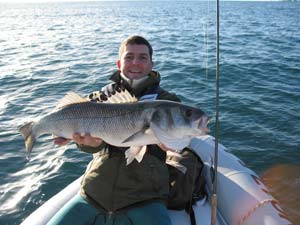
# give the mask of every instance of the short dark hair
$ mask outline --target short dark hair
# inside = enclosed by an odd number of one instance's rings
[[[151,60],[152,60],[153,50],[151,45],[144,37],[135,35],[136,36],[131,36],[124,40],[120,46],[119,51],[119,57],[121,57],[122,52],[123,54],[124,48],[128,45],[134,45],[132,44],[141,45],[146,45],[148,47]]]

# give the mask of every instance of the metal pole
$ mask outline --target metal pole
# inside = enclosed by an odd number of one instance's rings
[[[214,160],[214,167],[213,186],[213,190],[211,202],[212,206],[211,223],[211,225],[215,225],[216,224],[217,204],[217,177],[218,157],[218,145],[219,139],[218,135],[219,125],[219,0],[216,0],[216,113],[215,134],[215,139]]]

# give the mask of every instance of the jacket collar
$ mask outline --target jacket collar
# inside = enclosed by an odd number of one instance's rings
[[[159,72],[153,71],[152,71],[148,74],[148,78],[139,83],[135,86],[131,86],[126,80],[122,78],[120,74],[120,70],[117,70],[110,78],[110,80],[118,84],[123,85],[130,91],[132,91],[135,96],[138,97],[139,97],[150,91],[155,89],[158,87],[159,87],[160,80],[160,76]]]

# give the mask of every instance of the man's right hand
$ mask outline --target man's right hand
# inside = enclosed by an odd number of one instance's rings
[[[93,137],[89,134],[88,133],[83,136],[77,133],[74,133],[72,139],[76,144],[83,145],[93,147],[97,147],[101,145],[103,141],[103,140],[99,138]],[[60,137],[55,137],[54,140],[54,144],[61,146],[63,146],[67,144],[71,141],[71,139],[68,139]]]

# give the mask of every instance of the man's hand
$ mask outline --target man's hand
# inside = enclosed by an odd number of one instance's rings
[[[92,147],[97,147],[101,145],[103,141],[103,140],[99,138],[93,137],[89,134],[87,133],[83,136],[79,135],[81,134],[76,133],[74,135],[73,133],[73,138],[74,142],[80,145],[84,145]]]
[[[77,133],[74,133],[72,139],[74,142],[80,145],[84,145],[92,147],[96,147],[100,146],[103,141],[103,140],[99,138],[93,137],[89,134],[87,133],[83,136]],[[67,139],[60,137],[55,137],[54,140],[54,144],[61,146],[63,146],[67,144],[71,141],[71,139]]]
[[[161,143],[157,145],[162,149],[162,150],[166,152],[167,156],[168,158],[168,156],[171,157],[175,157],[179,159],[182,159],[182,155],[181,154],[176,152],[176,150],[169,148],[163,144]],[[167,160],[168,162],[168,159]]]
[[[161,143],[157,145],[164,151],[167,152],[167,151],[174,152],[176,151],[174,150],[170,148],[169,148],[163,144]]]
[[[54,144],[60,146],[64,146],[68,144],[71,140],[72,139],[68,139],[60,137],[54,137],[53,141],[54,139]]]

